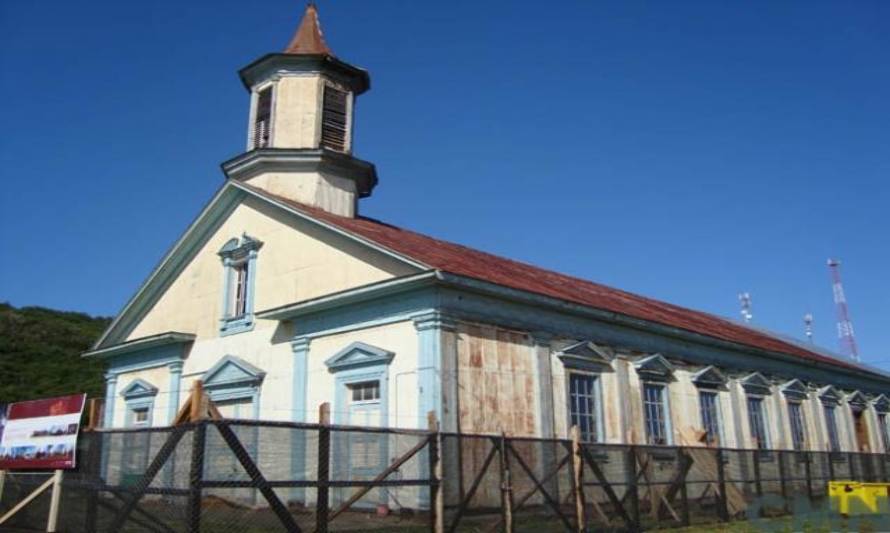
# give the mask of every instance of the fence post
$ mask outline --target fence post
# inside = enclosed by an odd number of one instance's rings
[[[203,479],[206,433],[206,421],[200,420],[194,423],[195,424],[192,430],[192,445],[189,484],[188,509],[188,514],[189,532],[196,533],[200,531],[202,488]]]
[[[718,510],[721,520],[725,522],[729,522],[729,516],[727,502],[726,484],[723,452],[723,448],[717,448],[715,452],[716,456],[717,472],[717,480],[719,492],[718,505]]]
[[[329,497],[330,444],[330,431],[328,427],[330,423],[330,404],[326,402],[319,405],[319,425],[317,459],[317,482],[316,505],[316,533],[327,533],[328,529]]]
[[[428,427],[430,432],[428,448],[429,452],[430,494],[430,525],[432,533],[444,533],[444,501],[443,472],[441,456],[442,452],[442,439],[439,424],[435,411],[429,411],[428,416]]]
[[[688,527],[691,523],[690,518],[687,481],[688,473],[688,464],[693,461],[690,455],[686,453],[685,448],[678,448],[680,454],[679,459],[680,468],[685,472],[680,489],[680,494],[683,507],[682,516],[682,522],[684,527]]]
[[[848,452],[848,463],[849,479],[853,481],[857,480],[855,472],[855,468],[854,453],[852,452]]]
[[[758,449],[751,452],[753,462],[753,466],[755,479],[755,491],[758,497],[762,496],[762,488],[760,468],[761,453],[762,452]]]
[[[882,454],[878,456],[878,461],[880,462],[881,468],[882,477],[882,481],[886,482],[890,481],[888,478],[887,467],[887,454]]]
[[[827,462],[828,469],[829,473],[829,481],[833,481],[835,477],[834,470],[834,458],[833,456],[834,452],[828,451],[825,455]]]
[[[629,502],[631,506],[631,515],[632,524],[630,529],[634,531],[641,531],[640,507],[637,478],[638,478],[637,465],[636,457],[637,459],[636,447],[632,445],[627,449],[626,458],[627,489],[629,496]]]
[[[50,505],[49,509],[47,525],[47,533],[55,533],[57,530],[59,511],[61,500],[61,495],[63,474],[64,470],[58,469],[54,471]]]
[[[507,533],[513,533],[514,529],[512,511],[513,502],[512,499],[512,481],[510,476],[509,461],[506,452],[506,437],[504,432],[502,432],[499,441],[499,455],[501,491],[501,502],[504,531]]]
[[[783,501],[787,498],[786,476],[785,473],[785,457],[784,452],[778,450],[778,465],[780,480],[780,491]]]
[[[585,499],[583,488],[583,460],[581,452],[580,430],[577,425],[573,425],[570,431],[571,441],[573,473],[573,486],[576,515],[576,532],[583,533],[586,529]]]
[[[812,456],[812,452],[804,452],[805,456],[805,468],[806,484],[808,501],[812,504],[812,477],[811,470]]]
[[[103,435],[94,431],[91,431],[84,434],[81,438],[90,444],[87,457],[84,468],[88,476],[92,479],[96,486],[88,490],[85,517],[85,531],[96,531],[96,524],[98,512],[98,507],[100,486],[106,481],[101,478],[102,472],[102,457]]]

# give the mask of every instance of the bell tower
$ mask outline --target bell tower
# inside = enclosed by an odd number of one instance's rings
[[[315,4],[309,4],[295,34],[283,52],[264,55],[238,72],[250,95],[250,109],[247,136],[247,152],[222,164],[226,177],[244,182],[285,198],[339,215],[352,217],[356,215],[358,199],[369,196],[377,182],[375,166],[352,156],[355,98],[369,89],[370,81],[367,72],[338,59],[328,46],[322,33]]]

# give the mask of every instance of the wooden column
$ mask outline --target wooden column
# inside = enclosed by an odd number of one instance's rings
[[[330,423],[330,404],[326,402],[319,405],[319,422],[321,426],[318,431],[317,470],[316,520],[316,532],[321,533],[326,533],[328,529],[329,501],[330,447],[330,431],[327,427]]]
[[[583,488],[583,459],[581,450],[580,431],[579,427],[575,424],[571,429],[573,476],[573,486],[575,506],[576,522],[576,531],[582,533],[587,530],[586,519],[585,500]]]
[[[431,531],[435,533],[444,533],[444,501],[443,472],[441,455],[442,451],[442,439],[439,424],[434,411],[429,411],[428,416],[428,426],[431,433],[429,439],[429,469],[431,478],[430,491],[430,505]]]

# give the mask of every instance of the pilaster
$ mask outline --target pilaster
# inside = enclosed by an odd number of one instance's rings
[[[105,406],[104,421],[103,426],[106,428],[111,428],[114,423],[114,411],[116,396],[116,390],[118,375],[114,373],[106,373],[105,376],[106,383]]]
[[[536,371],[534,381],[538,407],[538,412],[536,418],[537,434],[539,438],[548,439],[554,438],[555,433],[554,420],[555,412],[554,408],[551,351],[551,342],[554,336],[548,332],[538,331],[531,333],[532,348]]]
[[[171,426],[178,412],[180,400],[181,379],[184,362],[180,361],[174,361],[167,365],[170,373],[169,380],[169,393],[168,402],[167,424]]]
[[[414,317],[414,324],[417,332],[418,342],[417,372],[418,380],[418,427],[425,428],[427,413],[434,411],[444,430],[455,430],[457,423],[456,400],[457,386],[456,343],[454,339],[456,324],[454,320],[438,311],[430,311]],[[443,390],[447,391],[448,409],[448,421],[443,418]],[[447,359],[448,376],[443,371],[443,362]]]

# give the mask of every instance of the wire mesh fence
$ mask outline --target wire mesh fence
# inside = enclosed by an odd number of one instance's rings
[[[64,472],[59,531],[242,532],[287,531],[529,531],[644,530],[770,516],[787,516],[798,511],[795,501],[803,499],[814,509],[826,501],[828,480],[890,481],[890,455],[873,454],[587,444],[572,440],[519,438],[491,435],[462,435],[421,431],[238,420],[207,420],[172,427],[86,431],[78,441],[78,469]],[[0,496],[0,515],[47,479],[47,474],[17,473],[7,475]],[[1,527],[12,531],[45,530],[49,498],[46,492]]]

